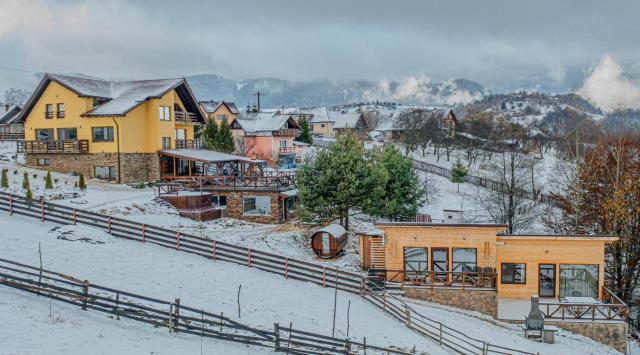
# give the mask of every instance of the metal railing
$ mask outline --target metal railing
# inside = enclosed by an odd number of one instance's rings
[[[37,140],[35,141],[18,141],[18,146],[17,148],[19,153],[89,153],[89,144],[88,140]]]

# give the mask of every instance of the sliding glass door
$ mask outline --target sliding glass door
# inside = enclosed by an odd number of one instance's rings
[[[599,265],[594,265],[560,264],[560,297],[598,297],[599,279]]]

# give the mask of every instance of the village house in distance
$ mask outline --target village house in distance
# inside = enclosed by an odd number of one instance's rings
[[[205,117],[185,79],[169,79],[116,82],[46,73],[21,112],[20,118],[25,128],[25,140],[19,144],[19,150],[25,153],[26,165],[67,173],[75,172],[82,173],[87,177],[104,179],[127,183],[158,180],[160,176],[158,157],[158,151],[183,146],[185,141],[194,139],[194,125],[205,123]]]
[[[231,102],[219,101],[215,101],[211,100],[209,101],[200,101],[200,105],[203,111],[206,113],[207,119],[213,119],[219,126],[222,121],[226,121],[230,124],[236,119],[240,112],[235,104]]]

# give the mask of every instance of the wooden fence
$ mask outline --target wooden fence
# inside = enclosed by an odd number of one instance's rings
[[[88,211],[47,202],[43,200],[29,202],[22,196],[0,191],[0,210],[58,224],[83,224],[103,230],[113,236],[144,243],[150,243],[169,248],[202,256],[215,261],[225,261],[284,276],[285,278],[309,282],[326,287],[332,288],[359,295],[420,334],[433,339],[433,335],[411,323],[412,318],[407,322],[405,309],[400,312],[388,302],[382,300],[370,286],[377,284],[364,279],[361,274],[315,264],[278,255],[205,238],[181,232]],[[452,334],[444,333],[438,343],[460,354],[532,354],[524,351],[502,352],[501,347],[470,338],[458,331],[451,329]],[[447,329],[451,328],[432,320],[431,325]]]
[[[80,307],[84,310],[92,310],[113,315],[115,319],[123,318],[145,323],[158,327],[167,328],[169,332],[186,334],[229,341],[254,346],[271,348],[276,351],[294,354],[351,354],[360,350],[374,354],[416,354],[415,349],[406,350],[396,347],[383,347],[367,344],[365,337],[362,342],[347,338],[343,339],[301,330],[291,327],[280,327],[277,322],[271,330],[249,326],[225,316],[182,304],[177,297],[173,302],[157,299],[91,283],[87,280],[80,280],[71,276],[0,258],[0,284],[17,289]]]

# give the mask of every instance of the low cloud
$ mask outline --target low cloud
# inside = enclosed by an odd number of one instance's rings
[[[631,80],[626,77],[622,66],[609,55],[605,55],[600,61],[592,70],[582,86],[577,92],[580,95],[591,101],[604,110],[611,111],[619,107],[636,108],[640,108],[640,84]]]
[[[406,76],[394,79],[385,79],[377,81],[374,86],[363,93],[362,97],[364,101],[389,101],[401,103],[418,103],[430,105],[445,105],[464,104],[479,99],[482,95],[478,93],[473,94],[468,90],[458,87],[456,83],[452,80],[442,81],[437,81],[426,75],[418,76]]]

